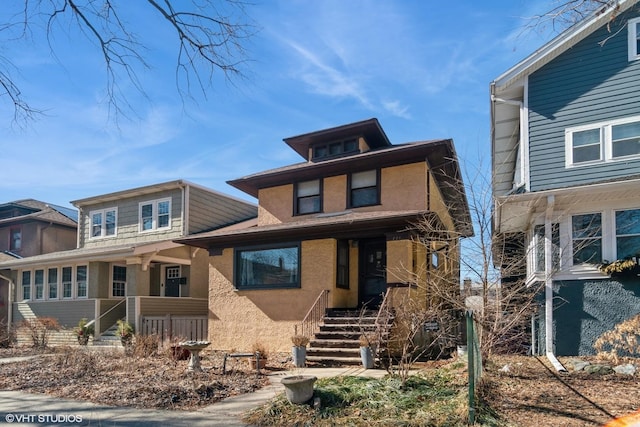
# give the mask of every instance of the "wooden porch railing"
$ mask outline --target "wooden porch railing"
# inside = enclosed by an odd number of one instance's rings
[[[170,342],[174,339],[181,340],[203,341],[208,339],[208,321],[207,316],[179,316],[167,315],[165,316],[142,316],[141,321],[140,334],[145,335],[157,335],[162,343]]]
[[[296,335],[300,334],[310,338],[316,333],[325,315],[329,300],[328,296],[329,290],[321,290],[321,292],[305,316],[301,324],[294,327],[294,332]]]

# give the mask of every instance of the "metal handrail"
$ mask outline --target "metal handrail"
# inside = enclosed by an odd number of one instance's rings
[[[329,290],[325,289],[321,291],[321,292],[303,319],[300,325],[296,325],[294,328],[294,333],[298,335],[298,326],[301,328],[301,334],[309,338],[315,333],[326,312],[328,305],[328,298]]]
[[[381,304],[378,310],[375,321],[375,334],[380,344],[382,341],[382,325],[387,324],[390,317],[390,311],[388,308],[391,298],[391,288],[387,288]],[[384,312],[384,322],[381,321]]]
[[[88,326],[93,325],[96,321],[101,319],[120,305],[125,302],[126,302],[126,299],[123,299],[116,304],[104,313],[98,317],[88,322],[85,326],[85,327]]]

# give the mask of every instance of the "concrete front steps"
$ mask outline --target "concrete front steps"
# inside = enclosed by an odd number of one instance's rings
[[[359,337],[364,333],[374,333],[376,329],[375,321],[378,313],[372,310],[361,311],[357,310],[335,309],[328,309],[319,330],[311,341],[307,350],[306,361],[330,365],[361,365]],[[393,319],[389,319],[388,324],[384,325],[381,332],[382,341],[379,348],[386,348],[386,343]]]
[[[117,323],[109,328],[100,335],[100,337],[93,339],[92,345],[96,347],[110,347],[123,348],[120,338],[116,335],[117,327]]]

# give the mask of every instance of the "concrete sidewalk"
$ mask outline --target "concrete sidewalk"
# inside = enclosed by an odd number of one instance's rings
[[[287,375],[312,375],[320,378],[340,376],[362,376],[380,378],[387,374],[385,370],[354,368],[304,368],[291,371],[276,372],[269,375],[270,385],[253,393],[232,397],[195,411],[152,410],[123,407],[113,407],[86,402],[61,399],[47,395],[31,394],[15,391],[0,391],[0,423],[10,423],[21,426],[131,426],[140,427],[163,426],[227,426],[248,426],[240,420],[241,414],[266,402],[285,390],[279,381]]]

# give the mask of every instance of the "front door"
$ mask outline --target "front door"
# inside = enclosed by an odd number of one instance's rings
[[[165,297],[180,297],[180,266],[168,266],[165,270]]]
[[[373,240],[361,240],[359,249],[360,255],[359,299],[359,306],[371,309],[377,309],[381,303],[387,288],[386,279],[386,242],[383,238]]]

